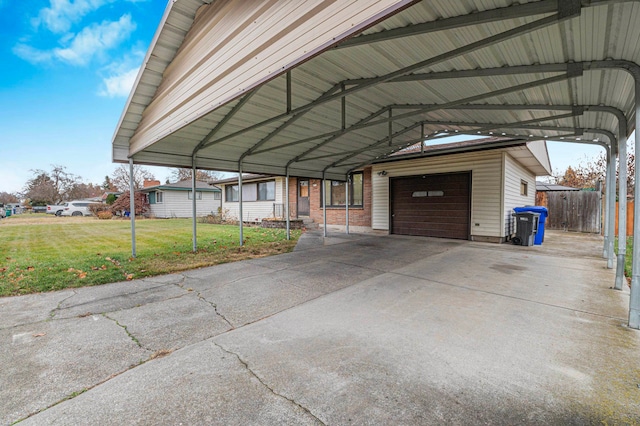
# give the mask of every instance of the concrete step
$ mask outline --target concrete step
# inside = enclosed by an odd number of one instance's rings
[[[306,229],[310,230],[314,230],[319,228],[319,226],[314,220],[309,217],[299,216],[301,217],[298,218],[303,220],[303,223]]]

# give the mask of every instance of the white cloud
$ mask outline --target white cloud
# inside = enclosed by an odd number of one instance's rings
[[[39,27],[41,24],[54,33],[63,33],[69,31],[72,25],[78,22],[89,13],[98,9],[105,4],[114,2],[116,0],[50,0],[50,6],[46,8],[41,9],[38,17],[33,20],[34,26]]]
[[[71,39],[69,47],[63,48],[55,48],[52,52],[53,56],[63,61],[76,65],[85,65],[95,56],[117,46],[131,34],[137,26],[133,23],[130,14],[125,14],[117,21],[105,21],[100,24],[93,24],[85,28],[79,33]]]
[[[49,62],[53,57],[53,53],[50,51],[45,51],[34,48],[28,45],[23,43],[19,43],[13,48],[13,52],[19,57],[32,63]]]
[[[99,93],[99,95],[113,98],[114,97],[126,97],[129,95],[139,71],[139,66],[128,71],[124,71],[103,79],[104,87]]]
[[[112,63],[100,71],[103,83],[98,93],[100,96],[111,97],[126,97],[129,95],[141,66],[145,53],[140,46],[133,48],[131,52],[123,57],[117,62]]]

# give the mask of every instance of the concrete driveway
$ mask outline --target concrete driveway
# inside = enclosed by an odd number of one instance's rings
[[[427,238],[336,234],[324,240],[316,234],[305,234],[294,253],[190,271],[186,273],[60,292],[0,299],[0,422],[5,425],[25,418],[21,424],[113,424],[336,424],[640,424],[640,333],[625,327],[629,294],[609,289],[615,276],[601,257],[601,239],[593,236],[548,232],[543,247],[521,247]]]

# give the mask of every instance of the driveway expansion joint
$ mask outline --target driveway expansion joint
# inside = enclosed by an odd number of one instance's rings
[[[230,350],[215,342],[212,342],[224,352],[236,357],[246,370],[267,389],[274,395],[278,397],[286,400],[295,405],[312,417],[321,425],[326,426],[326,423],[320,419],[307,408],[296,401],[295,400],[275,391],[272,387],[267,384],[266,381],[259,376],[250,368],[249,364],[240,357],[240,355]]]

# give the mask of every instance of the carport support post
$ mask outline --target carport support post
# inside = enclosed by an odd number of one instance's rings
[[[607,268],[612,269],[614,265],[615,220],[616,179],[616,163],[618,155],[617,140],[611,140],[610,168],[610,172],[608,176],[607,196],[608,200],[607,220],[608,226],[608,237],[607,244],[608,242],[607,257]]]
[[[327,196],[325,176],[324,172],[323,171],[322,186],[321,190],[323,203],[323,236],[327,238],[327,223],[326,204],[326,200]]]
[[[345,185],[345,198],[346,196],[345,203],[345,211],[346,215],[345,219],[346,227],[346,234],[349,234],[349,207],[350,195],[349,190],[351,178],[351,174],[349,172],[347,175],[347,179]]]
[[[632,274],[630,300],[628,327],[635,329],[640,329],[640,238],[636,238],[640,233],[640,185],[637,184],[640,182],[640,169],[637,154],[635,160],[635,180],[634,196],[636,201],[634,204],[634,232],[632,262]],[[640,123],[640,75],[635,73],[635,148],[636,152],[640,152],[640,139],[639,135]]]
[[[618,206],[618,249],[615,284],[614,287],[617,290],[623,290],[623,285],[626,281],[624,275],[626,251],[626,228],[627,190],[627,128],[625,120],[619,120],[619,129],[618,133],[619,151],[619,177]]]
[[[197,251],[197,233],[196,214],[197,210],[196,197],[196,155],[194,154],[192,158],[192,249],[194,253]]]
[[[242,188],[242,159],[239,163],[238,182],[238,201],[239,223],[239,243],[242,248],[243,245],[243,213],[242,209],[243,205]]]
[[[290,180],[289,172],[289,168],[288,164],[286,168],[285,187],[285,205],[286,227],[286,236],[287,240],[290,240],[290,220],[289,201],[290,203],[289,196],[289,178]]]
[[[136,256],[136,248],[135,225],[135,197],[134,174],[134,169],[133,158],[129,157],[129,169],[130,203],[130,213],[131,231],[132,253],[132,257],[135,258]]]
[[[603,226],[604,228],[603,233],[604,237],[603,252],[602,257],[606,259],[608,258],[609,242],[610,235],[609,232],[609,224],[608,217],[609,219],[610,198],[609,196],[611,172],[611,161],[613,154],[612,150],[610,146],[606,153],[606,173],[604,185],[605,187],[605,198],[604,217]],[[610,144],[613,145],[613,142]]]

